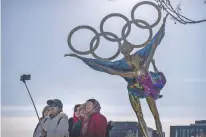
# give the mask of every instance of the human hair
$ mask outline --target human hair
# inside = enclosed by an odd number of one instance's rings
[[[93,104],[98,100],[94,99],[90,99],[88,100],[86,101],[89,102],[87,101],[92,102]]]
[[[74,107],[74,112],[78,111],[77,110],[77,108],[78,108],[82,105],[80,104],[76,104]]]
[[[86,108],[86,103],[82,104],[79,108],[79,110],[85,110]]]
[[[49,106],[48,105],[44,107],[42,113],[42,117],[44,117],[44,113],[47,111],[49,111]]]

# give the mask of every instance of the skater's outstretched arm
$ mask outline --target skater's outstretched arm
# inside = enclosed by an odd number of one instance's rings
[[[131,71],[132,72],[123,72],[115,70],[114,69],[105,67],[98,64],[96,64],[97,66],[103,69],[104,69],[110,73],[110,74],[115,75],[119,75],[119,76],[131,78],[137,76],[137,74],[136,73]]]
[[[107,73],[110,74],[109,72],[104,69],[103,69],[97,65],[103,66],[107,68],[108,67],[116,68],[118,67],[117,64],[116,64],[113,62],[101,60],[97,59],[89,58],[82,57],[76,54],[70,53],[72,54],[65,54],[65,57],[70,56],[68,57],[73,57],[77,58],[81,60],[88,66],[94,70]]]
[[[143,62],[142,62],[143,64],[142,65],[147,69],[148,69],[150,64],[155,52],[157,47],[161,42],[165,34],[165,25],[167,17],[167,14],[166,16],[163,20],[163,23],[160,29],[159,30],[152,39],[150,43],[140,50],[135,53],[136,54],[137,54],[142,58]]]
[[[75,57],[81,60],[88,66],[94,70],[110,74],[114,75],[118,75],[122,76],[123,74],[119,72],[127,72],[132,71],[132,69],[127,63],[124,59],[118,60],[113,62],[101,60],[99,59],[88,58],[82,57],[76,54],[67,54],[66,53],[65,58],[66,56]]]

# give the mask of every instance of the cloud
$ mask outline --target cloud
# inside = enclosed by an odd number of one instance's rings
[[[36,117],[26,117],[22,118],[14,117],[2,117],[1,120],[2,124],[1,128],[2,132],[1,133],[2,137],[10,137],[14,136],[13,137],[18,135],[20,137],[27,137],[32,136],[33,132],[38,121]]]
[[[74,59],[66,59],[62,56],[69,50],[66,41],[69,31],[79,24],[88,24],[95,28],[99,28],[99,24],[102,18],[107,14],[114,12],[118,12],[130,17],[129,13],[137,1],[133,0],[129,2],[121,0],[115,2],[88,0],[83,3],[79,1],[73,2],[68,1],[57,3],[53,0],[48,4],[47,2],[19,1],[15,3],[8,0],[2,3],[3,18],[2,19],[2,37],[4,40],[2,43],[2,76],[2,98],[3,132],[3,136],[9,137],[13,136],[30,137],[37,121],[33,107],[27,105],[31,103],[23,85],[20,85],[19,76],[22,72],[28,72],[32,74],[32,79],[28,84],[37,105],[38,112],[41,112],[46,100],[52,98],[60,98],[65,105],[64,110],[70,116],[72,116],[74,103],[84,102],[87,98],[96,97],[100,102],[102,106],[102,112],[106,115],[108,119],[115,120],[137,121],[136,117],[129,103],[125,81],[118,77],[108,75],[94,71],[81,62]],[[166,28],[166,35],[155,55],[158,67],[165,72],[168,81],[166,86],[163,91],[164,98],[158,101],[158,107],[164,129],[168,132],[168,128],[170,124],[185,124],[199,118],[203,118],[203,114],[205,114],[203,99],[205,79],[201,75],[197,77],[197,70],[201,74],[205,68],[205,64],[202,59],[205,55],[203,52],[205,48],[205,31],[201,31],[205,28],[205,24],[191,25],[183,26],[179,24],[174,25],[172,21],[168,21]],[[143,100],[142,106],[145,118],[149,126],[154,126],[154,121],[147,105]],[[100,50],[102,46],[101,53],[106,57],[110,52],[115,51],[116,46],[110,45],[101,41]],[[138,19],[140,14],[153,20],[154,15],[144,8],[144,12],[135,11]],[[80,48],[90,48],[84,42],[84,36],[81,32],[75,44],[83,44]],[[131,41],[137,43],[143,39],[137,35],[131,34]],[[115,33],[120,30],[120,24],[118,21],[118,25],[114,26],[110,24],[111,31]],[[205,9],[204,6],[197,11],[204,14]],[[192,12],[194,17],[203,16],[196,12]],[[144,37],[140,31],[133,29],[140,35]],[[189,12],[193,11],[188,4],[187,6]],[[91,6],[91,2],[95,4],[101,6]],[[42,20],[38,23],[36,20]],[[194,77],[185,77],[190,75]],[[196,5],[195,1],[192,5]],[[191,36],[193,38],[188,40]],[[57,9],[55,12],[54,7]],[[17,98],[18,95],[21,99]]]
[[[206,82],[206,78],[194,77],[190,78],[184,78],[183,81],[187,83],[198,83],[205,84]]]
[[[172,118],[185,117],[185,114],[187,114],[187,119],[194,117],[200,118],[204,118],[204,114],[206,110],[203,107],[199,106],[164,106],[158,105],[158,110],[162,118]],[[122,105],[118,106],[114,105],[102,105],[102,107],[101,111],[104,115],[110,119],[112,119],[109,117],[135,117],[136,120],[136,118],[135,114],[130,104],[126,104],[128,105]],[[2,116],[11,117],[17,116],[20,117],[24,117],[33,116],[35,115],[34,108],[31,106],[2,106]],[[152,117],[152,114],[148,106],[143,101],[142,106],[142,110],[145,117]],[[73,114],[73,108],[74,106],[70,104],[66,104],[65,106],[64,104],[64,112],[67,113],[68,116],[72,116]],[[38,108],[38,112],[41,112],[44,106],[42,105],[38,105],[37,108]],[[185,113],[180,113],[183,111]]]
[[[2,122],[2,135],[7,137],[11,137],[18,133],[21,137],[25,137],[30,136],[32,134],[37,122],[37,118],[34,116],[35,114],[32,106],[2,106],[2,115],[3,113]],[[187,125],[199,119],[204,119],[204,116],[202,115],[204,110],[200,106],[195,108],[188,106],[160,106],[158,107],[161,120],[163,127],[163,129],[166,133],[166,137],[169,137],[169,133],[170,125]],[[137,118],[130,105],[129,104],[127,105],[112,106],[110,105],[102,105],[102,113],[106,116],[108,120],[119,121],[137,121]],[[154,119],[149,109],[146,105],[145,106],[143,101],[143,108],[142,106],[144,117],[144,118],[148,126],[154,129],[155,129],[155,124]],[[65,113],[66,113],[70,116],[72,116],[72,111],[73,105],[69,104],[65,104],[64,107]],[[37,107],[40,113],[41,109],[45,106],[42,105],[38,105]],[[18,112],[22,112],[23,110],[25,114],[20,113],[18,114],[22,114],[20,116],[16,116]],[[8,113],[13,113],[14,115],[7,116]],[[28,116],[29,113],[32,114]]]
[[[17,135],[21,137],[25,137],[32,136],[33,132],[38,121],[36,117],[20,117],[22,118],[16,117],[2,117],[1,121],[2,123],[2,137],[13,137]],[[188,120],[185,116],[185,118],[163,118],[161,119],[162,123],[163,129],[166,133],[166,137],[169,137],[169,133],[170,125],[188,125],[191,123],[195,123],[193,122],[197,119],[193,118],[189,118]],[[113,116],[115,117],[110,117],[112,120],[117,121],[136,121],[136,118],[132,116]],[[145,118],[147,125],[152,128],[155,129],[155,126],[154,121],[152,117]],[[125,120],[126,119],[128,120]]]

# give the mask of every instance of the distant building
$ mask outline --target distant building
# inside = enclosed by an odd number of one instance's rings
[[[158,130],[153,130],[153,137],[159,137],[159,135],[157,131]],[[163,132],[163,136],[165,137],[165,132]]]
[[[187,126],[170,126],[170,137],[206,137],[206,120],[202,120],[200,121],[195,121],[195,124],[191,124]]]
[[[195,124],[202,124],[206,125],[206,120],[202,120],[198,121],[195,121]]]
[[[133,137],[138,137],[138,128],[139,130],[138,123],[136,122],[114,122],[114,126],[111,132],[110,133],[110,137],[125,137],[129,134],[135,136]]]
[[[114,126],[110,133],[110,137],[143,137],[140,131],[139,130],[139,126],[138,122],[114,122]],[[152,128],[148,128],[149,133],[149,137],[159,137],[157,136],[152,135],[155,133]]]

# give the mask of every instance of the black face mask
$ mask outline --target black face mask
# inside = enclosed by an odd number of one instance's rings
[[[60,110],[59,111],[54,117],[51,113],[49,116],[51,119],[55,117],[62,112],[63,112],[62,109]]]
[[[51,104],[50,107],[56,107],[62,109],[62,106],[59,105],[54,103],[55,104]]]
[[[53,117],[51,113],[50,115],[48,116],[52,119],[54,116]]]

